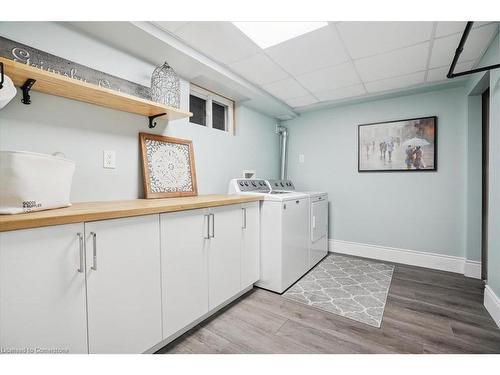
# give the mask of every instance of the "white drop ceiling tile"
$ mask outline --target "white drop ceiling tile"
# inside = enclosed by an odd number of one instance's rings
[[[437,38],[445,36],[463,32],[465,28],[466,24],[466,22],[452,21],[443,21],[437,23],[436,32],[435,37]]]
[[[467,22],[463,21],[441,21],[437,23],[436,33],[435,37],[437,38],[450,35],[457,33],[462,34],[466,26]],[[473,29],[476,28],[481,27],[487,24],[492,23],[491,21],[484,21],[480,22],[473,22]]]
[[[336,25],[350,55],[354,59],[356,59],[390,51],[396,49],[405,47],[424,42],[430,39],[434,22],[366,22],[341,22]]]
[[[372,93],[391,90],[410,87],[424,82],[425,72],[420,72],[402,76],[371,82],[364,83],[368,93]]]
[[[265,84],[285,79],[290,76],[268,57],[264,53],[260,53],[228,65],[234,71],[255,84]]]
[[[154,24],[165,31],[172,33],[173,33],[181,27],[188,23],[187,21],[153,21],[155,22],[151,22]]]
[[[349,62],[344,64],[319,70],[309,73],[297,76],[296,77],[297,81],[310,91],[314,93],[323,91],[332,90],[337,88],[351,86],[360,82],[353,65]]]
[[[417,45],[382,54],[360,59],[354,61],[356,68],[364,82],[373,81],[412,73],[426,69],[429,50],[429,42],[425,42]]]
[[[315,93],[315,96],[321,101],[331,101],[350,97],[354,97],[366,94],[366,91],[361,83],[353,86],[345,87],[339,89],[331,90]]]
[[[426,81],[429,82],[438,81],[442,81],[447,80],[446,76],[449,70],[449,66],[444,66],[444,67],[432,69],[429,70],[428,73]],[[468,61],[470,62],[458,63],[456,66],[454,72],[456,73],[472,69],[474,64],[474,61]]]
[[[262,86],[264,89],[276,97],[285,100],[293,98],[303,97],[309,95],[309,92],[302,87],[296,80],[292,78],[287,79],[283,80]]]
[[[460,34],[453,34],[453,35],[441,38],[435,40],[432,48],[430,62],[429,67],[433,68],[445,66],[449,66],[453,60],[454,54],[460,40],[461,36]],[[470,45],[467,42],[468,46],[466,48]]]
[[[472,29],[466,42],[459,61],[466,61],[480,58],[482,54],[485,50],[498,30],[498,26],[495,22],[487,25]],[[458,33],[445,37],[436,39],[433,44],[429,68],[435,68],[450,65],[453,59],[457,47],[461,38],[462,33]]]
[[[189,22],[175,31],[176,35],[192,47],[219,62],[224,64],[228,64],[242,59],[255,54],[262,50],[244,34],[230,22],[211,22],[205,21],[203,22]]]
[[[301,107],[317,103],[318,101],[316,98],[311,95],[295,98],[293,98],[286,100],[286,103],[293,108]]]
[[[492,23],[487,25],[472,29],[467,40],[463,51],[460,57],[460,61],[465,61],[477,59],[481,57],[487,48],[498,31],[499,27],[498,23]]]
[[[265,53],[269,56],[289,73],[293,75],[301,74],[348,61],[348,56],[339,38],[337,33],[332,26],[325,26],[325,27],[265,49]]]

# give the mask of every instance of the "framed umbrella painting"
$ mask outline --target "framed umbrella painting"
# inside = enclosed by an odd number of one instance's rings
[[[143,177],[145,198],[163,198],[189,196],[197,196],[197,191],[196,174],[194,160],[194,154],[191,140],[186,140],[152,134],[139,133],[143,168]]]
[[[358,172],[408,172],[437,171],[437,116],[426,117],[358,125]]]

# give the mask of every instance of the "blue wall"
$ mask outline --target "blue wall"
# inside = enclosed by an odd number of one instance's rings
[[[500,182],[500,69],[495,69],[488,72],[478,73],[471,76],[467,83],[466,90],[469,96],[469,103],[473,102],[477,102],[476,107],[480,105],[481,98],[481,94],[487,86],[490,88],[490,116],[489,121],[490,125],[489,162],[489,172],[488,223],[489,227],[488,234],[488,278],[487,283],[498,297],[500,294]],[[479,66],[486,66],[500,63],[500,37],[498,33],[496,37],[491,44],[478,65]],[[481,116],[470,112],[469,117],[469,129],[477,134],[481,135]],[[476,172],[471,170],[471,178],[479,178]],[[481,198],[480,192],[476,197],[480,204]],[[469,229],[475,224],[471,222]],[[469,180],[469,184],[474,183]],[[481,242],[479,238],[479,247]]]
[[[466,195],[466,98],[463,87],[445,90],[435,91],[389,99],[373,101],[307,113],[284,124],[290,128],[289,175],[296,183],[299,189],[325,190],[330,194],[330,238],[347,241],[429,252],[461,257],[465,257]],[[438,171],[422,173],[357,173],[357,124],[429,116],[438,115]],[[305,154],[305,163],[299,163],[299,154]]]
[[[496,295],[500,297],[500,69],[496,69],[489,72],[490,95],[490,117],[489,121],[490,125],[489,162],[489,198],[488,263],[488,278],[487,283],[492,288]],[[488,63],[492,63],[496,64],[500,63],[500,38],[498,34],[490,48],[491,61],[482,61],[481,65]]]

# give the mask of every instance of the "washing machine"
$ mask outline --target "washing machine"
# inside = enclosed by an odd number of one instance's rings
[[[301,193],[308,195],[310,199],[309,220],[309,243],[308,266],[310,270],[312,268],[328,254],[328,228],[329,224],[328,215],[328,193],[315,191],[301,191]],[[296,191],[296,188],[291,180],[266,180],[271,188],[276,191]]]
[[[310,225],[310,200],[308,195],[303,193],[281,189],[280,190],[272,189],[270,185],[266,180],[254,179],[232,179],[229,184],[228,193],[233,194],[258,194],[264,198],[260,203],[260,279],[255,285],[281,294],[308,272],[310,263],[309,255],[310,237],[309,229]]]

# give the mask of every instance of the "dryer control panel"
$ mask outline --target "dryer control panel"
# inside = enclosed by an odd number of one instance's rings
[[[250,192],[269,193],[270,189],[268,185],[265,180],[257,179],[238,179],[234,182],[236,183],[236,187],[239,192]]]
[[[268,180],[268,182],[272,190],[278,190],[295,191],[295,187],[291,180]]]

